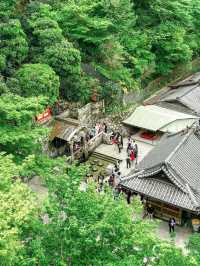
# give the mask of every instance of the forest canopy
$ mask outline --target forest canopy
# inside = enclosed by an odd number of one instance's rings
[[[10,84],[11,92],[18,85],[17,94],[35,95],[39,93],[29,91],[28,86],[33,83],[43,83],[52,98],[48,103],[52,104],[60,97],[72,101],[80,101],[87,102],[94,90],[99,92],[101,98],[105,95],[112,94],[112,88],[94,76],[84,66],[89,66],[115,85],[116,90],[124,87],[129,90],[140,89],[142,81],[146,78],[151,79],[157,76],[170,74],[179,64],[184,64],[199,56],[200,51],[199,46],[200,42],[199,23],[200,6],[197,0],[148,0],[142,1],[120,0],[93,0],[65,1],[61,0],[31,1],[20,0],[8,1],[0,0],[1,11],[0,16],[1,20],[0,31],[1,46],[0,59],[0,70],[4,82]],[[41,74],[41,80],[33,81],[33,77]],[[11,79],[15,79],[15,83],[9,83]],[[45,77],[49,80],[49,84],[45,81]],[[56,75],[52,76],[54,71]]]
[[[150,266],[200,266],[200,243],[198,235],[193,235],[189,241],[187,255],[170,243],[159,240],[155,235],[156,224],[140,219],[133,219],[141,210],[141,206],[136,199],[128,208],[123,194],[114,200],[112,189],[105,187],[106,193],[97,193],[93,182],[89,185],[86,192],[80,191],[80,185],[87,173],[87,166],[67,165],[65,157],[51,159],[44,154],[43,150],[47,137],[48,129],[37,124],[35,118],[49,107],[53,107],[60,98],[65,101],[85,103],[89,102],[94,92],[102,99],[112,100],[119,91],[140,90],[144,81],[171,74],[178,65],[189,63],[200,55],[200,0],[20,0],[0,0],[0,266],[80,266],[99,265],[112,266],[145,265],[146,258],[151,259]],[[31,191],[24,181],[34,177],[40,178],[43,186],[49,191],[43,201],[39,201],[37,195]]]

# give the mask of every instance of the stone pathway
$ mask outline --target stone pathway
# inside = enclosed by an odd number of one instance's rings
[[[175,236],[175,245],[183,250],[184,253],[187,253],[186,244],[187,241],[189,237],[192,233],[192,229],[183,227],[181,226],[176,226],[175,231],[176,235]],[[171,241],[171,236],[170,238],[169,232],[168,223],[164,221],[159,220],[158,223],[159,223],[158,226],[157,233],[160,239],[164,240]]]
[[[124,147],[121,152],[121,153],[118,152],[118,148],[117,145],[112,145],[102,144],[95,149],[95,152],[97,152],[101,154],[108,155],[112,157],[123,161],[121,163],[120,166],[120,170],[122,174],[122,176],[126,176],[134,169],[134,165],[132,168],[128,169],[127,170],[126,163],[126,158],[127,154],[126,150],[128,141],[128,138],[124,138]],[[138,146],[138,162],[139,162],[146,156],[149,151],[153,149],[154,145],[137,140],[136,141],[136,142]]]

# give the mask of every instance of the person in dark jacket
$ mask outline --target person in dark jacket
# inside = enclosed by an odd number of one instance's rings
[[[119,141],[117,144],[119,153],[121,153],[121,151],[123,147],[121,143]]]
[[[108,131],[106,123],[104,121],[103,126],[104,133],[107,133]]]
[[[131,202],[131,198],[132,194],[131,191],[128,191],[127,196],[127,203],[130,204]]]
[[[131,168],[131,163],[130,156],[131,155],[127,154],[126,163],[127,169],[130,168]]]
[[[168,222],[169,228],[169,233],[174,232],[175,231],[175,227],[176,223],[175,218],[170,218]]]
[[[150,220],[153,219],[154,211],[154,209],[150,203],[147,207],[147,213],[148,217]]]
[[[138,145],[136,143],[134,149],[135,157],[135,161],[137,165],[138,162]]]

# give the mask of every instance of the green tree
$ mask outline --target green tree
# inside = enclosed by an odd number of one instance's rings
[[[100,194],[96,193],[94,184],[87,185],[87,191],[81,190],[80,183],[86,173],[88,168],[72,166],[65,167],[64,158],[55,159],[53,160],[43,156],[31,158],[22,164],[23,175],[29,175],[33,172],[38,175],[42,176],[46,183],[49,193],[48,200],[44,204],[43,213],[39,213],[43,218],[43,222],[39,219],[33,220],[26,235],[29,240],[24,251],[24,260],[30,263],[21,264],[25,266],[36,264],[45,266],[50,264],[67,266],[70,265],[98,265],[115,266],[128,265],[141,266],[146,259],[153,266],[196,266],[194,258],[187,256],[183,256],[181,251],[171,244],[160,241],[155,237],[154,232],[155,224],[146,220],[141,220],[138,215],[141,210],[141,204],[135,199],[132,205],[127,206],[126,202],[122,196],[115,200],[109,188],[105,186],[105,193]],[[131,219],[134,214],[134,220]]]
[[[1,75],[0,77],[0,95],[5,94],[3,93],[8,93],[9,91],[8,87],[7,87],[5,82],[4,81],[3,77]]]
[[[12,19],[7,22],[3,23],[0,24],[0,35],[1,43],[0,41],[1,55],[1,67],[5,72],[9,74],[13,72],[13,68],[20,65],[25,59],[27,57],[28,53],[28,44],[27,40],[26,35],[23,30],[20,21],[17,19]],[[5,70],[5,63],[7,67]]]
[[[146,249],[146,254],[150,253],[150,247],[153,245],[154,241],[150,232],[152,225],[143,221],[132,222],[131,218],[132,208],[128,208],[123,200],[115,201],[111,193],[107,193],[102,195],[96,194],[93,186],[89,187],[87,193],[83,192],[79,189],[81,176],[85,175],[85,171],[80,168],[74,167],[68,169],[67,176],[62,169],[57,169],[57,176],[48,177],[47,182],[49,190],[49,200],[46,206],[46,214],[48,212],[49,222],[39,226],[40,231],[36,233],[42,236],[39,241],[36,235],[29,244],[29,251],[34,257],[37,264],[47,265],[51,264],[60,265],[89,265],[92,263],[96,265],[114,265],[119,261],[126,260],[131,254],[135,254],[136,265],[140,266],[143,259],[143,254],[138,254],[134,251],[134,247]]]
[[[61,27],[62,27],[64,35],[69,38],[75,40],[80,41],[80,43],[87,45],[97,46],[106,40],[110,39],[113,32],[113,26],[112,22],[108,19],[104,18],[100,18],[95,12],[96,7],[97,3],[93,2],[80,1],[80,3],[70,2],[61,9],[58,13],[58,19]]]
[[[22,184],[19,180],[14,181],[14,177],[17,178],[19,177],[19,168],[13,162],[11,156],[5,156],[4,154],[0,154],[0,219],[0,228],[1,232],[0,237],[0,264],[3,266],[10,266],[17,265],[22,258],[23,250],[23,245],[21,237],[21,233],[27,226],[31,221],[33,217],[37,214],[36,209],[36,203],[34,195],[31,192],[26,185]]]
[[[200,38],[199,29],[200,23],[198,18],[200,14],[200,9],[199,2],[196,0],[192,0],[191,3],[191,9],[192,25],[189,25],[188,29],[187,27],[187,42],[189,46],[190,46],[193,51],[194,57],[199,56],[200,52]]]
[[[155,55],[155,59],[156,69],[157,74],[165,74],[170,72],[176,65],[180,63],[184,63],[190,61],[192,57],[192,51],[189,46],[186,40],[187,34],[188,29],[190,29],[192,24],[191,9],[191,1],[184,0],[178,1],[165,1],[165,3],[161,0],[148,0],[144,1],[135,1],[135,11],[137,16],[137,20],[136,27],[147,34],[150,41],[150,52]]]
[[[15,79],[11,79],[8,83],[8,85],[10,89],[24,97],[39,96],[44,96],[48,98],[49,104],[54,104],[57,99],[59,95],[59,87],[60,85],[59,78],[51,67],[45,64],[26,64],[21,67],[21,68],[17,70],[14,76]]]
[[[59,42],[54,45],[47,47],[44,49],[44,53],[39,60],[39,61],[47,64],[51,66],[58,75],[62,77],[66,77],[66,78],[71,75],[74,76],[74,75],[80,77],[81,71],[81,59],[79,50],[73,47],[72,43],[68,43],[70,42],[66,41]]]
[[[154,33],[154,37],[152,40],[152,51],[153,49],[156,56],[156,67],[157,73],[164,74],[168,74],[177,64],[182,63],[188,62],[191,60],[192,56],[192,51],[189,46],[189,45],[186,44],[184,40],[185,36],[185,30],[182,28],[171,23],[164,23],[166,24],[161,24],[156,30]]]
[[[36,97],[30,98],[24,98],[17,95],[9,94],[3,94],[0,98],[0,125],[1,123],[0,132],[0,149],[6,152],[14,155],[16,160],[21,159],[30,154],[36,153],[37,151],[41,149],[41,141],[46,130],[36,125],[34,120],[36,115],[42,112],[46,108],[47,104],[47,100],[41,97],[37,98]]]
[[[53,45],[62,41],[64,38],[62,34],[62,31],[58,25],[58,23],[54,20],[47,17],[43,18],[39,18],[37,19],[32,23],[31,24],[33,28],[33,33],[32,33],[34,38],[33,40],[33,44],[40,47],[40,48],[44,48],[44,47]]]
[[[190,255],[197,264],[198,266],[200,263],[200,246],[199,242],[200,238],[198,234],[196,233],[190,236],[192,237],[189,238],[188,247],[189,253]]]

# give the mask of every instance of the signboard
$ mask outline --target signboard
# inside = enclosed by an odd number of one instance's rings
[[[38,115],[37,117],[36,115],[36,121],[39,122],[43,122],[51,118],[52,115],[51,108],[47,108],[43,113]]]

